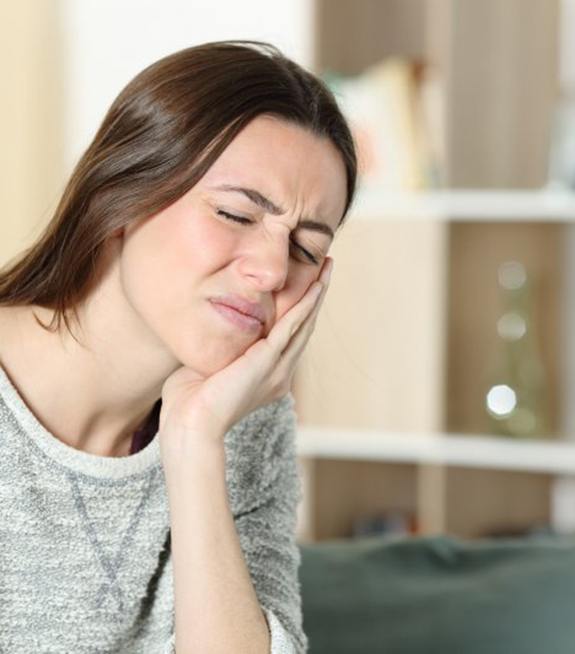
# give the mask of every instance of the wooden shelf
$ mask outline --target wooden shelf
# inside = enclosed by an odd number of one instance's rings
[[[344,231],[334,244],[336,271],[317,330],[298,375],[296,400],[301,421],[296,447],[305,469],[307,530],[313,540],[346,535],[358,515],[398,509],[415,513],[421,533],[446,533],[465,538],[554,521],[554,488],[575,474],[575,442],[551,440],[523,441],[466,433],[484,429],[481,382],[497,354],[491,339],[501,306],[495,272],[502,261],[520,260],[529,271],[547,378],[551,431],[558,431],[559,399],[568,396],[571,385],[563,382],[561,370],[573,360],[561,341],[563,320],[561,301],[574,295],[564,285],[571,235],[566,226],[575,219],[575,192],[548,184],[551,136],[557,100],[558,1],[516,0],[469,3],[387,0],[359,3],[354,0],[316,0],[314,58],[316,70],[356,76],[389,56],[414,58],[430,64],[431,95],[429,127],[438,175],[447,188],[402,193],[362,179]]]
[[[573,475],[575,471],[575,442],[561,441],[524,441],[488,436],[470,436],[459,434],[436,434],[394,433],[366,430],[348,430],[332,428],[298,427],[297,450],[300,457],[447,465],[464,467]]]
[[[414,192],[395,192],[360,186],[357,197],[350,214],[350,220],[403,220],[407,219],[422,220],[473,221],[547,221],[568,222],[575,221],[575,193],[567,190],[449,190]]]

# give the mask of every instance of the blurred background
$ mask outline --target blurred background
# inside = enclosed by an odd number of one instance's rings
[[[442,533],[468,539],[546,532],[575,533],[575,66],[575,0],[293,0],[289,2],[149,0],[1,0],[0,9],[1,120],[0,189],[4,209],[0,229],[0,266],[29,244],[47,224],[73,166],[92,137],[114,97],[137,72],[163,55],[206,41],[235,37],[269,40],[289,56],[318,74],[331,86],[353,128],[360,154],[361,188],[354,208],[333,246],[335,266],[330,289],[315,332],[298,370],[294,389],[300,426],[298,445],[305,497],[297,520],[300,543],[378,534],[383,538]]]

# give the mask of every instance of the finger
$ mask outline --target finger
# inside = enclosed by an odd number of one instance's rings
[[[257,365],[258,369],[266,369],[276,377],[279,377],[276,371],[283,352],[288,346],[293,336],[301,327],[314,308],[316,303],[322,295],[322,284],[328,281],[329,271],[334,261],[330,258],[326,257],[318,280],[310,286],[304,295],[273,327],[268,336],[258,341],[243,355],[251,361],[251,365]],[[315,286],[318,290],[318,294],[313,293]]]
[[[319,306],[326,294],[333,262],[331,258],[322,268],[320,275],[319,294],[314,300],[311,296],[310,288],[300,301],[278,321],[268,336],[257,341],[243,356],[249,361],[249,376],[254,375],[261,377],[268,376],[272,388],[281,389],[280,393],[284,395],[286,380],[290,381],[299,356],[313,330],[313,326],[319,310]]]
[[[277,354],[278,358],[289,344],[291,339],[305,321],[312,311],[316,303],[321,296],[323,290],[321,284],[314,282],[299,302],[295,305],[276,323],[268,335],[266,340],[268,344]]]
[[[331,267],[324,273],[322,271],[324,286],[319,297],[312,308],[287,345],[282,352],[280,359],[276,365],[277,374],[284,377],[290,374],[295,367],[299,358],[304,350],[315,327],[318,315],[328,289]]]
[[[278,374],[284,377],[292,374],[314,330],[321,307],[328,289],[327,285],[322,291],[318,300],[310,313],[299,329],[293,336],[288,345],[284,350],[276,367]]]
[[[332,264],[324,262],[324,266],[320,275],[318,286],[316,281],[308,289],[300,301],[293,306],[273,327],[269,333],[266,340],[271,347],[277,354],[278,358],[288,346],[291,339],[306,320],[316,305],[320,300],[326,283],[330,265]]]

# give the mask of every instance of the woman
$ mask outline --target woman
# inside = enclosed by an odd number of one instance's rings
[[[3,501],[0,517],[0,650],[4,652],[273,652],[306,652],[298,580],[299,551],[295,541],[296,509],[302,497],[294,443],[296,425],[291,384],[295,366],[312,332],[330,273],[329,247],[352,202],[356,181],[356,157],[352,137],[333,97],[323,83],[268,44],[255,41],[219,41],[179,51],[142,70],[120,93],[72,174],[52,220],[40,240],[3,270],[0,279],[0,493]]]

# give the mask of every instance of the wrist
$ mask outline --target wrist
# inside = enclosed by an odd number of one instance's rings
[[[196,465],[206,467],[210,467],[225,464],[225,452],[223,435],[217,434],[212,431],[179,427],[175,428],[163,428],[158,435],[162,461],[164,465],[172,467]]]

